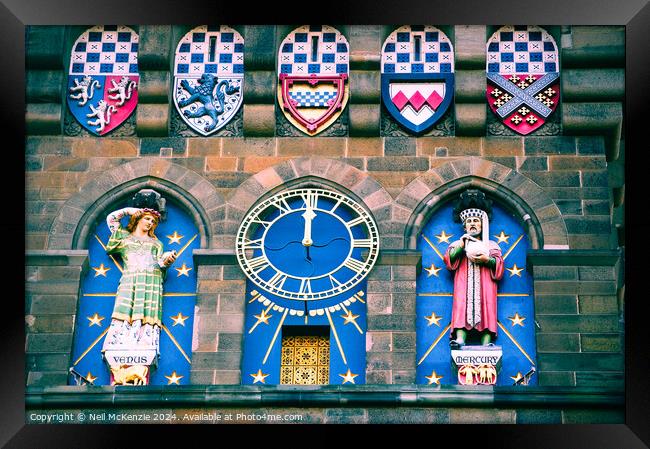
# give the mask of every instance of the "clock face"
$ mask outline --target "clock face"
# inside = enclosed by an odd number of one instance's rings
[[[352,199],[338,193],[322,189],[305,188],[282,192],[260,203],[245,217],[238,231],[236,248],[239,264],[249,279],[264,291],[283,298],[303,301],[325,299],[341,294],[361,282],[373,267],[378,255],[379,243],[377,227],[373,219],[365,209]]]

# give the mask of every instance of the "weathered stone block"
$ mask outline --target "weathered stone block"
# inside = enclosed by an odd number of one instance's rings
[[[358,408],[345,408],[343,409],[327,409],[325,413],[326,417],[325,422],[329,424],[364,424],[367,420],[367,413],[366,409]]]
[[[560,352],[580,352],[580,336],[576,333],[537,333],[537,349],[538,353],[551,352],[555,353]]]
[[[275,45],[276,41],[276,26],[254,26],[246,25],[241,32],[245,40],[247,48],[254,48],[256,51],[244,51],[244,62],[247,72],[266,70],[275,71],[275,59],[277,52]]]
[[[486,409],[453,408],[449,410],[449,419],[450,424],[512,424],[516,422],[515,410]]]
[[[69,351],[64,353],[26,353],[25,358],[25,368],[30,371],[37,372],[67,371],[69,367],[70,357]]]
[[[223,384],[228,385],[237,385],[241,384],[241,372],[238,370],[231,370],[223,369],[221,370],[215,370],[214,384],[221,385]]]
[[[383,156],[383,138],[371,137],[365,138],[361,137],[349,138],[348,141],[346,156],[351,157],[374,156]]]
[[[579,216],[575,217],[569,216],[565,216],[565,222],[569,233],[578,234],[607,234],[611,233],[610,216]]]
[[[349,135],[355,137],[376,136],[379,134],[380,120],[380,108],[379,104],[350,104],[348,107],[350,112],[349,115]]]
[[[605,296],[601,296],[582,295],[578,297],[579,312],[582,314],[597,314],[618,313],[618,302],[615,295]]]
[[[138,135],[145,137],[165,136],[169,133],[167,127],[169,120],[169,104],[151,104],[143,103],[138,105],[136,112],[136,126]],[[151,153],[141,153],[142,155]]]
[[[580,337],[580,343],[582,352],[619,352],[623,349],[622,344],[621,334],[614,333],[612,334],[582,334]]]
[[[427,171],[429,168],[429,159],[426,157],[418,157],[406,156],[402,157],[392,156],[386,156],[384,157],[369,157],[367,161],[367,167],[369,171]]]
[[[606,168],[605,156],[551,156],[549,159],[550,170],[597,170]]]
[[[564,215],[582,215],[583,211],[582,206],[582,202],[579,200],[556,200],[555,203],[560,211]]]
[[[387,293],[376,293],[368,288],[367,300],[368,310],[368,314],[388,314],[392,313],[392,296]],[[369,283],[373,281],[369,281]]]
[[[532,181],[543,187],[576,187],[580,186],[580,173],[576,171],[563,171],[561,172],[531,172],[526,174]]]
[[[540,372],[548,370],[553,371],[563,370],[588,371],[621,371],[623,368],[623,355],[614,353],[540,353],[538,356],[538,365]]]
[[[190,372],[190,383],[194,385],[209,385],[214,384],[214,378],[215,370],[196,370],[192,369]]]
[[[550,410],[546,409],[542,410],[532,409],[518,409],[516,412],[516,424],[562,424],[562,417],[561,410]]]
[[[384,137],[384,152],[385,156],[416,156],[416,139],[407,137]]]
[[[539,382],[538,380],[540,386],[576,386],[575,373],[572,371],[538,371],[539,378]]]
[[[76,313],[77,299],[76,295],[33,295],[31,298],[31,305],[29,309],[29,313],[34,315],[45,314],[72,314]]]
[[[223,156],[272,156],[275,154],[276,140],[267,138],[250,138],[238,139],[232,138],[223,140],[223,148],[222,152]]]
[[[25,62],[28,69],[63,69],[63,59],[65,28],[64,26],[32,26],[27,29],[25,40],[26,52]]]
[[[368,329],[380,331],[382,330],[387,331],[393,330],[394,331],[407,331],[415,329],[415,315],[368,315]]]
[[[568,409],[562,411],[563,417],[562,424],[621,424],[625,423],[625,412],[623,407],[619,410],[581,409]]]
[[[411,352],[415,351],[415,343],[416,337],[415,332],[392,332],[392,351],[407,351]]]
[[[484,70],[485,66],[485,51],[486,29],[485,25],[458,25],[454,27],[455,43],[454,47],[455,53],[455,59],[456,69],[476,69]]]
[[[27,103],[61,103],[61,91],[64,81],[63,72],[56,70],[27,70],[26,75],[25,87],[26,89],[26,99]]]
[[[625,377],[623,372],[601,372],[603,371],[587,372],[582,371],[576,373],[576,386],[600,387],[617,388],[623,391],[625,384]]]
[[[576,142],[574,137],[559,136],[557,137],[527,137],[524,142],[525,152],[526,155],[539,155],[564,154],[562,155],[576,154]]]
[[[586,266],[579,266],[579,278],[582,280],[604,281],[611,280],[615,280],[615,271],[614,267],[608,267]]]
[[[488,137],[483,140],[483,154],[487,156],[522,156],[523,154],[524,139],[520,137]]]
[[[209,156],[205,158],[205,168],[206,172],[237,171],[237,166],[238,158],[233,157]]]
[[[138,108],[145,103],[163,103],[167,104],[169,101],[169,93],[171,90],[171,76],[169,71],[156,71],[146,70],[141,72],[140,77],[140,83],[137,87],[138,93]],[[165,113],[165,117],[169,116]]]
[[[380,101],[381,92],[380,81],[380,75],[379,71],[373,70],[351,70],[349,79],[351,89],[350,96],[350,100],[355,104],[378,104]]]
[[[139,27],[138,64],[142,74],[148,70],[155,70],[168,71],[170,62],[169,57],[174,54],[172,40],[172,27],[167,25],[143,25]]]
[[[562,41],[562,61],[566,66],[581,67],[591,67],[596,63],[600,65],[607,63],[608,66],[623,66],[625,55],[625,32],[624,27],[576,26],[571,26],[570,38]]]
[[[549,295],[535,294],[535,310],[537,314],[574,314],[578,313],[578,299],[576,295]]]
[[[457,103],[479,103],[485,98],[486,86],[486,81],[485,70],[460,70],[455,73],[454,83],[455,81],[454,98]]]
[[[220,293],[219,298],[218,313],[223,314],[235,313],[240,314],[244,314],[245,304],[244,294],[232,294]]]
[[[233,351],[242,352],[242,334],[236,333],[219,333],[218,340],[217,351]]]
[[[27,103],[26,108],[25,122],[27,133],[32,135],[47,134],[61,134],[62,114],[62,105],[59,103]]]
[[[248,137],[273,137],[275,134],[275,127],[276,123],[275,118],[275,108],[274,104],[243,104],[244,126],[244,135]]]
[[[540,332],[546,332],[550,333],[557,332],[563,332],[567,333],[576,332],[584,333],[607,332],[617,332],[619,329],[618,317],[615,315],[548,315],[537,314],[536,318],[540,326]]]
[[[580,101],[620,101],[624,98],[625,90],[625,72],[623,68],[618,69],[602,68],[590,68],[588,69],[572,69],[562,70],[561,82],[562,96],[563,101],[567,102]]]
[[[465,104],[459,103],[455,103],[455,120],[456,118],[455,128],[457,136],[479,136],[484,135],[486,130],[487,114],[486,106],[482,103],[469,103]]]
[[[392,337],[390,332],[386,332],[368,331],[366,334],[366,352],[388,352],[392,351]]]
[[[605,144],[603,136],[586,136],[582,137],[576,137],[577,148],[578,154],[582,154],[605,155]]]
[[[350,67],[354,70],[374,70],[378,71],[380,64],[380,59],[382,40],[382,27],[375,25],[355,25],[349,27],[350,59]]]
[[[277,78],[274,71],[254,71],[248,70],[245,72],[244,87],[244,97],[248,103],[255,104],[273,104],[276,96],[276,82]]]
[[[293,137],[295,138],[277,138],[277,154],[281,156],[312,156],[329,157],[344,156],[347,143],[345,138],[337,138],[339,137],[313,139],[308,137],[302,138]]]
[[[535,280],[577,280],[578,272],[577,267],[541,266],[535,266],[534,269],[534,274]]]
[[[27,334],[26,351],[29,352],[39,353],[60,352],[68,352],[72,350],[72,333],[49,333],[45,334]]]

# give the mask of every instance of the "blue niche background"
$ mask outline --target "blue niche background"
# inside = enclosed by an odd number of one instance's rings
[[[329,331],[330,357],[329,384],[341,384],[346,382],[343,377],[349,370],[354,377],[351,383],[364,384],[366,359],[365,346],[365,334],[367,329],[366,280],[362,281],[346,292],[326,299],[302,301],[284,298],[262,289],[247,279],[242,369],[242,384],[260,383],[260,377],[253,376],[261,371],[265,384],[280,384],[281,346],[283,332],[296,327],[327,327]],[[320,212],[312,222],[312,236],[315,244],[311,247],[311,258],[318,262],[314,264],[305,261],[305,249],[300,240],[303,235],[304,220],[302,216],[303,210],[288,213],[269,229],[265,243],[266,255],[271,263],[282,270],[302,276],[319,276],[333,269],[345,260],[350,246],[341,237],[343,231],[348,232],[335,218]],[[342,205],[335,213],[345,221],[356,217]],[[362,226],[352,227],[352,235],[354,239],[368,238]],[[320,196],[317,205],[325,210],[331,209],[335,202]],[[259,276],[268,281],[276,272],[273,268],[268,268],[260,271]],[[294,280],[285,282],[284,288],[297,292],[300,284]],[[302,201],[296,198],[287,201],[290,208],[297,209],[305,205]],[[312,282],[315,291],[327,290],[326,280]],[[263,218],[270,222],[279,215],[279,211],[274,210]],[[354,271],[344,268],[336,274],[353,277]],[[362,259],[362,250],[356,247],[352,252],[353,258]],[[264,230],[261,226],[251,238],[256,239],[261,238]],[[262,251],[258,249],[253,252],[253,257],[262,256]],[[356,317],[353,322],[342,317],[350,314]],[[266,315],[271,315],[266,321],[259,318]],[[343,284],[348,279],[340,278]]]
[[[196,271],[193,265],[192,251],[200,246],[200,235],[191,218],[180,207],[167,200],[167,219],[159,224],[154,233],[163,244],[165,251],[176,250],[178,254],[176,261],[168,268],[163,288],[163,328],[160,333],[160,355],[157,368],[151,372],[150,385],[189,384],[192,349],[192,337],[196,296]],[[73,345],[72,368],[83,376],[95,378],[94,385],[110,385],[110,371],[100,352],[110,323],[117,289],[121,275],[120,269],[122,262],[118,256],[108,256],[103,248],[111,235],[105,220],[106,215],[112,211],[107,211],[87,242],[89,253],[89,268],[82,282],[78,313],[75,326],[75,337]],[[72,385],[77,384],[74,376],[70,375],[68,383]],[[122,226],[127,227],[129,215],[121,220]],[[122,203],[116,210],[127,205]]]
[[[418,239],[418,248],[422,253],[422,271],[417,278],[416,326],[416,356],[417,360],[416,383],[429,385],[433,371],[441,384],[458,385],[458,380],[452,369],[449,344],[453,286],[453,272],[448,271],[442,258],[449,244],[459,238],[463,233],[461,225],[453,221],[452,214],[453,200],[439,209],[430,219]],[[490,224],[490,239],[499,243],[504,259],[505,268],[503,278],[499,281],[497,306],[498,330],[495,344],[503,347],[503,356],[496,385],[513,385],[516,379],[530,371],[531,367],[536,367],[536,356],[533,281],[526,269],[526,257],[529,246],[528,237],[515,217],[494,203]],[[537,385],[537,375],[533,374],[528,385]]]

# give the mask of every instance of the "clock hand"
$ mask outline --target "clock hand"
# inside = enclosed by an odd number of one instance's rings
[[[304,234],[302,244],[306,247],[310,246],[314,243],[311,237],[311,229],[312,221],[316,216],[311,206],[307,205],[307,207],[305,211],[302,215],[305,221]]]
[[[310,246],[305,246],[306,254],[306,260],[310,261],[311,263],[310,250]]]
[[[338,237],[338,238],[331,239],[331,240],[324,244],[319,245],[313,244],[310,246],[321,248],[327,246],[333,242],[337,240],[342,240],[348,243],[350,243],[348,239],[342,237]]]
[[[266,245],[264,245],[264,248],[270,251],[277,251],[281,250],[285,248],[289,245],[295,243],[301,243],[301,241],[299,240],[288,241],[284,246],[277,248],[272,248]]]

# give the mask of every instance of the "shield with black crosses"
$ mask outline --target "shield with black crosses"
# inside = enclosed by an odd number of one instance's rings
[[[139,74],[137,57],[139,38],[134,30],[125,26],[105,26],[93,26],[80,35],[74,44],[71,51],[68,81],[66,95],[68,105],[72,114],[81,125],[93,134],[100,136],[107,134],[124,122],[134,111],[138,101]]]
[[[244,63],[244,39],[237,31],[227,26],[200,26],[193,29],[181,39],[176,49],[174,65],[174,90],[173,97],[175,105],[182,119],[195,131],[204,136],[212,134],[222,128],[235,116],[243,101]]]
[[[346,106],[349,96],[348,78],[349,74],[349,45],[345,37],[337,30],[330,26],[302,26],[292,31],[281,43],[278,56],[278,90],[277,94],[280,107],[288,121],[308,135],[316,135],[334,123]]]
[[[443,32],[432,26],[402,26],[389,35],[383,46],[381,60],[381,79],[382,101],[387,110],[398,123],[411,132],[418,134],[430,128],[444,115],[452,101],[454,88],[454,59],[452,43]]]
[[[559,62],[557,46],[552,36],[545,30],[537,26],[504,26],[492,35],[487,43],[486,71],[487,75],[487,96],[489,107],[507,127],[520,134],[527,135],[542,126],[558,106],[560,95]]]

